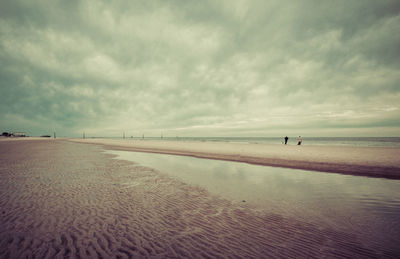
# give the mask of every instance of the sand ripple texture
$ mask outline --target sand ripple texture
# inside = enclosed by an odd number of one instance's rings
[[[375,251],[365,246],[354,236],[273,213],[261,212],[244,203],[236,204],[212,195],[198,187],[185,184],[151,169],[128,162],[117,160],[101,152],[101,147],[55,140],[28,141],[4,141],[0,143],[0,258],[304,258],[348,258],[397,257],[389,251]]]

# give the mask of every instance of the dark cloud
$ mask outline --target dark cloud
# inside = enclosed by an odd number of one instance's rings
[[[396,1],[291,1],[283,3],[276,1],[129,1],[27,1],[18,0],[0,2],[0,93],[2,113],[0,119],[3,129],[26,130],[38,135],[58,127],[63,135],[78,135],[85,130],[98,135],[113,135],[124,130],[136,133],[144,131],[158,135],[160,131],[167,131],[171,134],[196,135],[278,135],[282,129],[302,130],[305,134],[346,134],[376,134],[374,128],[380,128],[383,135],[391,135],[398,130],[400,79],[398,74],[400,37],[397,31],[400,24],[400,4]]]

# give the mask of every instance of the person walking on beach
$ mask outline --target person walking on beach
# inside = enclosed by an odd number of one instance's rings
[[[302,137],[300,135],[298,138],[298,145],[301,145],[302,141]]]
[[[289,138],[287,136],[283,139],[285,140],[285,145],[287,145],[287,142]]]

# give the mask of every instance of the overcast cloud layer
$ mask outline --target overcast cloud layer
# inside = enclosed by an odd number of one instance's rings
[[[119,136],[124,130],[127,136],[158,136],[162,133],[166,136],[270,136],[293,135],[316,136],[400,136],[400,1],[392,1],[162,1],[34,1],[6,0],[0,2],[0,131],[24,131],[31,135],[51,134],[55,128],[61,136],[80,136],[84,130],[88,136]]]

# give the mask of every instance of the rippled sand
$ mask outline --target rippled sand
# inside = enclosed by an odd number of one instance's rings
[[[59,258],[63,257],[82,258],[138,258],[142,257],[175,258],[214,257],[241,258],[254,258],[345,257],[349,258],[368,257],[397,257],[392,251],[375,251],[362,244],[356,235],[347,234],[327,227],[279,215],[273,212],[261,212],[245,203],[238,204],[210,194],[203,189],[186,184],[155,171],[129,162],[113,159],[111,155],[104,154],[99,146],[87,145],[57,140],[46,140],[34,141],[0,141],[0,258]]]

